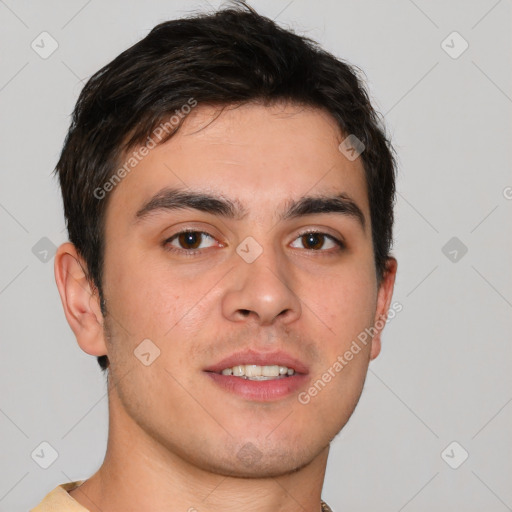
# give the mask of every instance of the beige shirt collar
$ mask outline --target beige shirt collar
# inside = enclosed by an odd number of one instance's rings
[[[31,509],[30,512],[90,512],[75,500],[68,492],[68,491],[72,490],[82,484],[85,480],[76,481],[65,483],[58,486],[46,495],[43,499],[36,507]]]

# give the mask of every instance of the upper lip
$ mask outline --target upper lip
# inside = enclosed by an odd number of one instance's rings
[[[279,365],[294,369],[296,373],[307,374],[308,370],[307,366],[299,360],[282,351],[267,352],[263,353],[252,350],[245,350],[247,351],[236,352],[203,370],[220,373],[224,369],[239,365],[254,364],[263,366],[270,365]]]

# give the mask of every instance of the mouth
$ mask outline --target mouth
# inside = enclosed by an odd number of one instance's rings
[[[247,351],[236,353],[212,366],[203,370],[211,378],[213,382],[225,391],[251,401],[270,401],[284,398],[292,394],[305,385],[308,379],[308,369],[305,364],[283,352],[263,353],[252,351]]]
[[[223,375],[233,376],[249,380],[261,381],[287,378],[295,374],[295,369],[282,365],[276,364],[272,365],[243,364],[241,365],[237,365],[223,369],[221,372],[214,372]]]

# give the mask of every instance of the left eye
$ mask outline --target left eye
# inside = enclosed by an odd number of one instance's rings
[[[339,240],[332,236],[324,233],[316,232],[307,232],[299,236],[296,240],[298,240],[303,244],[307,246],[306,248],[314,250],[329,249],[334,247],[343,248],[343,243]],[[291,246],[295,248],[302,248],[295,245],[295,241]],[[325,247],[326,241],[328,246],[329,247]]]

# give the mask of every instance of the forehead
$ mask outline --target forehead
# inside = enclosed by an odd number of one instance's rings
[[[238,107],[225,107],[221,112],[218,107],[198,106],[190,112],[178,132],[167,141],[153,148],[137,162],[112,192],[107,213],[107,226],[113,217],[118,222],[125,218],[127,222],[134,216],[142,204],[164,187],[181,188],[227,197],[243,206],[253,218],[266,216],[291,199],[297,199],[306,195],[343,193],[351,197],[363,210],[365,217],[369,216],[363,164],[360,157],[350,162],[337,148],[344,137],[332,116],[323,110],[291,104],[266,105],[246,104]],[[126,154],[123,166],[138,148],[133,148]]]

